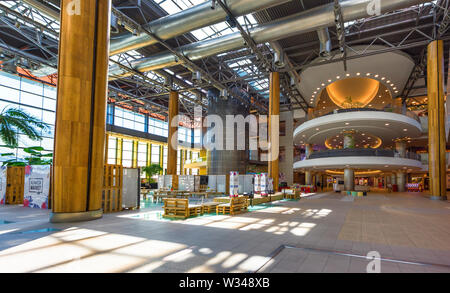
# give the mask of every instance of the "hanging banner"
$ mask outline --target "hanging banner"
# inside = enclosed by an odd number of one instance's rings
[[[7,183],[6,185],[7,177],[7,167],[5,166],[1,166],[0,169],[0,204],[2,205],[6,204],[6,189]]]
[[[51,165],[34,165],[32,166],[26,166],[25,169],[24,199],[24,207],[47,209],[50,190],[50,183]]]

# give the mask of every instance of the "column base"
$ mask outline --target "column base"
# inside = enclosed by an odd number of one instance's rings
[[[101,208],[100,210],[84,212],[66,213],[51,213],[50,216],[50,222],[53,223],[61,223],[76,222],[89,221],[98,219],[102,218],[103,212]]]
[[[430,196],[430,199],[433,200],[440,200],[445,201],[447,200],[447,196],[442,197],[440,196]]]

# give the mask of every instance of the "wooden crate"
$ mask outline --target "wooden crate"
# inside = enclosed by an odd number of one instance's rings
[[[122,210],[122,196],[123,174],[123,167],[120,165],[105,165],[104,170],[104,181],[102,195],[102,207],[104,213],[119,212]]]
[[[25,167],[7,167],[7,180],[6,197],[5,204],[23,204],[24,196],[24,187],[25,171]]]

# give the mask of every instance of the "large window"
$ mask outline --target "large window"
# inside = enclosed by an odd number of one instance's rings
[[[182,142],[192,143],[192,130],[188,128],[183,127],[179,127],[178,130],[178,140]]]
[[[147,166],[147,143],[138,142],[138,155],[137,159],[138,167],[143,167]]]
[[[197,128],[195,129],[194,130],[194,144],[201,144],[202,140],[202,130],[201,128]]]
[[[115,165],[117,161],[117,138],[113,137],[109,137],[108,146],[108,164],[110,164]]]
[[[131,140],[123,139],[123,143],[122,150],[123,148],[122,155],[122,163],[123,167],[127,167],[130,168],[132,167],[133,157],[133,141]]]
[[[14,153],[15,158],[21,159],[30,156],[23,151],[24,148],[32,146],[41,146],[47,151],[53,151],[54,137],[54,132],[56,104],[56,88],[38,81],[30,80],[26,78],[10,74],[0,71],[0,111],[2,111],[7,107],[11,107],[18,108],[32,115],[48,124],[48,130],[42,131],[41,134],[44,138],[40,141],[32,141],[26,137],[23,133],[17,133],[19,144],[19,148],[12,150],[4,147],[0,147],[0,153]],[[0,157],[1,161],[12,159],[12,157]],[[1,141],[0,145],[4,145]]]
[[[136,113],[126,109],[123,109],[119,107],[115,107],[114,114],[114,125],[118,126],[135,130],[144,132],[145,130],[145,122],[146,116],[142,114]]]
[[[158,145],[152,145],[151,148],[151,163],[154,164],[160,164],[160,146]]]
[[[164,173],[168,172],[167,171],[167,161],[168,147],[166,146],[164,146],[163,151],[163,165]]]
[[[160,136],[167,137],[168,137],[168,123],[163,121],[152,118],[149,118],[149,133]]]

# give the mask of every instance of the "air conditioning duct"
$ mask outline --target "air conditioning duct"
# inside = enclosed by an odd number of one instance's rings
[[[273,41],[305,33],[319,30],[325,27],[335,26],[334,2],[316,8],[299,13],[264,24],[262,24],[249,30],[251,37],[259,44]],[[245,43],[239,31],[231,34],[186,45],[178,48],[178,52],[193,61],[227,52],[244,48]],[[177,61],[176,56],[169,52],[163,52],[132,62],[132,67],[136,70],[143,72],[165,68],[181,64],[182,60]],[[367,17],[367,7],[374,0],[349,0],[340,2],[344,19],[347,22]],[[428,2],[424,0],[381,0],[380,8],[382,13],[389,12]],[[122,70],[119,66],[115,65],[110,68],[110,76],[124,76],[130,74]]]

